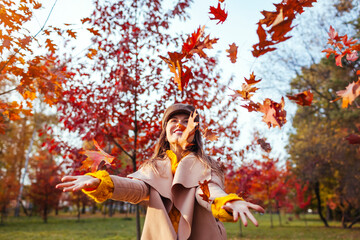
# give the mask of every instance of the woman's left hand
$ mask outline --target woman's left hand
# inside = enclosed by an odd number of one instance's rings
[[[236,221],[240,218],[246,228],[247,224],[247,220],[246,217],[250,219],[250,221],[254,223],[255,226],[258,226],[258,222],[252,214],[249,209],[253,209],[259,212],[260,212],[264,213],[265,211],[261,206],[244,201],[239,200],[228,202],[222,207],[222,208],[229,212],[231,212],[233,216],[233,220]]]

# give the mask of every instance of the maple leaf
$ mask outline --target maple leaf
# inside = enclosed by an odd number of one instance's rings
[[[255,77],[254,73],[253,71],[250,75],[250,78],[248,79],[247,80],[244,76],[245,81],[248,85],[252,85],[257,83],[261,81],[261,79],[256,80],[255,78],[256,76]]]
[[[346,59],[349,61],[356,61],[358,59],[358,55],[357,51],[353,50],[351,53],[346,55]]]
[[[111,165],[113,160],[114,160],[114,157],[108,154],[102,150],[95,139],[93,139],[94,144],[98,151],[85,150],[81,152],[83,154],[87,156],[87,159],[82,162],[82,167],[81,165],[80,170],[83,170],[88,171],[89,167],[91,172],[94,172],[101,168],[104,165]]]
[[[206,128],[206,129],[202,131],[203,135],[204,138],[210,141],[215,141],[220,137],[216,135],[216,134],[212,129]]]
[[[189,117],[186,129],[183,132],[181,137],[179,141],[179,145],[185,150],[188,147],[192,145],[192,143],[187,141],[190,139],[188,138],[190,138],[194,135],[196,130],[197,130],[199,122],[195,122],[195,120],[198,114],[197,115],[196,109]]]
[[[341,36],[340,38],[337,31],[335,31],[335,30],[331,25],[328,33],[328,34],[331,40],[338,41],[342,40],[341,39]]]
[[[211,20],[220,20],[217,23],[217,24],[222,23],[226,20],[228,14],[226,11],[225,13],[225,9],[221,9],[221,6],[219,2],[217,7],[218,8],[216,8],[212,6],[210,6],[210,12],[208,13],[213,14],[213,17],[210,17]]]
[[[265,152],[269,153],[272,149],[269,143],[267,143],[265,139],[261,138],[262,139],[258,139],[257,142],[260,146]]]
[[[292,96],[291,95],[287,95],[288,99],[293,100],[298,104],[302,106],[310,106],[312,102],[313,98],[313,95],[310,90],[309,90],[299,93]]]
[[[345,90],[340,90],[335,93],[343,99],[342,104],[342,108],[347,108],[350,103],[350,106],[355,99],[355,98],[360,95],[360,81],[356,81],[358,82],[353,82],[348,85]],[[333,100],[332,102],[339,100],[340,98]]]
[[[229,53],[228,57],[229,57],[232,63],[236,63],[237,59],[237,54],[238,46],[234,45],[236,44],[234,43],[230,45],[229,44],[229,49],[228,49],[225,51]]]
[[[205,27],[205,25],[201,28],[200,26],[195,32],[190,35],[184,43],[182,47],[182,52],[185,53],[189,53],[195,46],[199,40],[202,35],[203,35]]]
[[[263,117],[263,121],[270,127],[274,127],[279,126],[280,129],[286,122],[286,112],[284,109],[285,102],[283,96],[280,103],[275,102],[270,99],[266,98],[264,101],[264,103],[260,105],[259,111],[265,114]]]
[[[351,134],[345,138],[349,143],[350,144],[360,144],[360,136],[356,134]]]
[[[210,193],[208,185],[209,181],[208,180],[204,180],[204,181],[202,184],[199,180],[199,186],[203,193],[204,194],[200,194],[200,198],[201,196],[203,200],[209,203],[211,202],[210,197]]]

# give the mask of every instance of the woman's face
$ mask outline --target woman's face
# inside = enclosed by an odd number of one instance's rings
[[[188,122],[189,115],[180,113],[181,114],[177,114],[171,117],[167,123],[166,128],[166,137],[168,141],[171,145],[175,145],[179,143],[179,139],[180,140],[183,133],[183,132],[187,126]]]

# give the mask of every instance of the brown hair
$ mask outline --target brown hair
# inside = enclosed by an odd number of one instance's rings
[[[201,134],[199,130],[200,129],[196,129],[193,144],[188,147],[184,153],[185,154],[189,152],[194,153],[199,160],[207,167],[208,167],[223,180],[223,171],[218,162],[209,156],[204,152]],[[158,172],[156,165],[157,161],[165,160],[167,155],[165,151],[170,150],[170,144],[167,140],[166,135],[166,131],[167,121],[163,127],[158,141],[155,146],[154,153],[152,157],[141,166],[149,165],[157,174]]]

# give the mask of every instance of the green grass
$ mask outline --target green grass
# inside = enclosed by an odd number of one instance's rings
[[[17,218],[9,217],[6,221],[4,225],[0,226],[0,240],[32,239],[67,240],[104,239],[108,240],[112,239],[123,240],[135,239],[135,222],[134,218],[128,219],[116,215],[111,218],[98,216],[94,217],[90,216],[82,216],[79,222],[74,216],[62,216],[58,217],[50,216],[47,224],[43,223],[42,219],[38,217],[23,217]],[[330,222],[331,228],[325,228],[317,215],[306,216],[307,221],[301,220],[286,221],[284,215],[282,218],[282,226],[279,225],[279,221],[276,215],[273,219],[274,227],[270,228],[270,215],[255,215],[259,222],[259,227],[255,227],[251,222],[248,227],[242,227],[242,237],[239,236],[240,232],[239,223],[225,223],[228,235],[228,239],[327,239],[360,239],[360,229],[359,224],[354,225],[353,229],[342,229],[340,223],[336,222]]]

